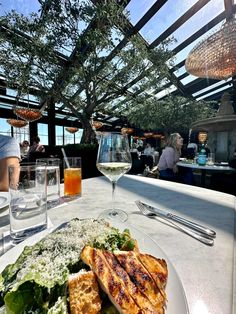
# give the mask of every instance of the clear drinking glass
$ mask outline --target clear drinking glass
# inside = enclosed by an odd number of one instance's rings
[[[46,164],[42,164],[38,165],[29,163],[29,164],[22,166],[9,166],[9,181],[10,203],[9,209],[10,223],[10,235],[14,243],[19,243],[29,236],[46,228],[47,228],[47,206],[46,183],[47,172],[46,171]]]
[[[82,164],[81,157],[66,157],[68,158],[64,158],[64,197],[70,199],[76,198],[81,196],[82,194]]]
[[[58,158],[40,158],[35,160],[37,165],[43,164],[41,163],[46,164],[47,174],[47,205],[48,209],[57,206],[60,202],[60,159]]]
[[[130,170],[132,164],[130,151],[129,146],[128,138],[126,134],[123,134],[112,132],[109,133],[104,133],[101,135],[98,153],[97,158],[97,167],[99,171],[103,174],[111,181],[112,185],[112,209],[110,209],[103,211],[99,218],[112,219],[123,222],[127,220],[127,213],[119,209],[115,209],[114,205],[115,201],[115,191],[117,180]]]

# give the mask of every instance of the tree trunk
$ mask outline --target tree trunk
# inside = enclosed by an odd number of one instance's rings
[[[82,125],[83,130],[83,134],[81,140],[81,144],[97,144],[96,134],[92,127],[90,123],[90,118],[85,115],[81,115],[80,120],[80,121]]]

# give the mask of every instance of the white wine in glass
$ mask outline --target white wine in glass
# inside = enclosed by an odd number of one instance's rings
[[[99,171],[103,174],[111,181],[112,185],[112,209],[109,209],[102,212],[99,218],[112,219],[117,221],[122,222],[126,221],[128,217],[127,213],[119,209],[115,209],[115,192],[116,184],[119,178],[129,171],[132,165],[128,139],[127,135],[113,132],[108,132],[101,135],[98,153],[97,160],[97,167]]]

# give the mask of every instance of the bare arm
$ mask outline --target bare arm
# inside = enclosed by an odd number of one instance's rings
[[[9,186],[8,177],[8,166],[12,165],[17,166],[19,166],[19,159],[16,157],[8,157],[0,160],[0,191],[8,191]]]

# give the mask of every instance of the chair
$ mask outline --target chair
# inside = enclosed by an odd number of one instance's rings
[[[132,166],[129,172],[131,174],[138,174],[142,173],[145,167],[145,165],[141,159],[140,160],[139,156],[137,152],[131,152],[132,164]]]
[[[216,173],[212,174],[210,181],[210,189],[234,195],[236,196],[236,174],[235,172],[233,173]]]
[[[37,160],[35,159],[44,158],[49,158],[48,153],[44,152],[31,152],[30,154],[29,152],[28,161],[29,162],[34,162]]]

